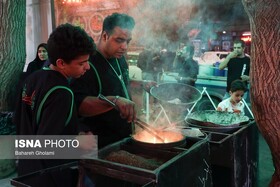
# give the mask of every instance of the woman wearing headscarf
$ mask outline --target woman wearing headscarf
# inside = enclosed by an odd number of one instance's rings
[[[46,43],[42,43],[40,44],[39,44],[37,48],[36,57],[33,61],[29,63],[27,68],[26,75],[27,76],[31,74],[32,73],[37,70],[42,69],[42,67],[48,62],[46,62],[48,58],[47,44]]]

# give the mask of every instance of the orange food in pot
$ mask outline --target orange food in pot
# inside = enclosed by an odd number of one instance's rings
[[[157,135],[161,137],[164,141],[164,143],[171,143],[180,141],[184,139],[184,137],[181,133],[177,132],[169,131],[157,131]],[[151,134],[145,131],[141,131],[134,135],[133,134],[133,138],[138,141],[143,142],[156,144],[163,143],[154,136]]]

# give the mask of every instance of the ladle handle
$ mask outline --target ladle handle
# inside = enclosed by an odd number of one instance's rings
[[[98,96],[99,99],[104,101],[108,103],[116,109],[118,109],[117,105],[113,102],[106,98],[104,95],[100,94]]]
[[[106,98],[104,95],[100,94],[98,96],[99,99],[104,101],[108,103],[112,106],[118,111],[119,111],[119,109],[117,105],[113,102]],[[132,121],[131,126],[132,124],[132,134],[135,134],[135,125]]]
[[[159,140],[164,143],[164,139],[163,139],[158,135],[157,134],[154,130],[149,127],[149,125],[138,119],[136,119],[136,123],[134,123],[146,131],[150,134],[152,135]]]

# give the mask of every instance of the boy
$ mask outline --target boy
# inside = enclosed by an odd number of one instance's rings
[[[218,111],[222,111],[238,113],[244,115],[244,104],[242,101],[243,96],[244,94],[247,90],[247,88],[245,84],[242,80],[236,80],[232,82],[231,85],[229,93],[230,94],[230,98],[228,98],[219,103],[218,107],[217,108]]]
[[[21,92],[20,98],[18,98],[14,121],[17,127],[17,135],[78,135],[78,122],[75,107],[73,104],[73,94],[69,87],[69,79],[73,78],[77,78],[84,74],[89,68],[89,56],[95,52],[95,44],[91,37],[83,30],[79,27],[68,24],[64,24],[56,28],[51,34],[47,43],[50,65],[49,67],[35,72],[28,77],[24,83]],[[35,179],[31,182],[33,186],[70,186],[76,186],[77,182],[77,176],[70,170],[64,170],[50,173],[41,178]],[[69,160],[59,159],[44,160],[20,159],[18,166],[18,174],[19,176],[40,170],[59,165],[69,162]],[[93,138],[89,138],[86,145],[82,148],[89,150],[97,145]]]

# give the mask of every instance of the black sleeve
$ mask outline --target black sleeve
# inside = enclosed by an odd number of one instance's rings
[[[27,68],[26,75],[27,76],[28,76],[36,70],[35,63],[37,62],[33,61],[29,63]]]
[[[146,65],[145,56],[143,52],[141,53],[140,53],[137,61],[137,65],[141,70],[145,70],[146,66],[145,63]]]
[[[80,105],[85,98],[85,97],[90,96],[98,96],[99,92],[99,85],[97,80],[96,75],[93,69],[91,67],[84,75],[77,79],[75,79],[71,82],[70,86],[74,94],[75,102],[78,109]]]
[[[41,112],[40,119],[38,126],[37,134],[39,135],[48,134],[63,134],[63,132],[66,126],[66,122],[68,117],[70,113],[71,104],[72,100],[72,96],[70,92],[68,90],[64,89],[57,89],[52,93],[50,94],[44,104]]]

